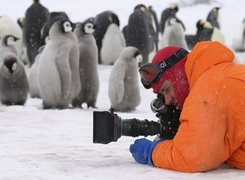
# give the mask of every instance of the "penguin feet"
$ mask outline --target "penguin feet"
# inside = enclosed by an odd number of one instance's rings
[[[51,106],[47,104],[43,101],[42,105],[43,107],[43,109],[52,109],[52,106]]]
[[[95,102],[89,102],[91,103],[87,103],[87,109],[91,108],[90,107],[95,109],[99,108],[95,106]]]
[[[82,105],[81,101],[77,98],[75,98],[74,100],[73,98],[72,105],[74,108],[81,108],[82,110]]]
[[[2,101],[1,103],[4,105],[8,106],[15,105],[24,105],[25,103],[25,101],[12,102],[10,101]]]

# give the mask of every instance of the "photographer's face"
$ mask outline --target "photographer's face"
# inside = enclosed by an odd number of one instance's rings
[[[164,81],[158,93],[158,94],[162,94],[164,97],[166,106],[167,105],[173,105],[177,107],[178,107],[179,104],[178,103],[177,99],[175,95],[174,90],[172,83],[168,80]]]

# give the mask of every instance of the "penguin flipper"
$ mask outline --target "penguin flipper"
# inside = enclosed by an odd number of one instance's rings
[[[117,89],[118,87],[117,95],[117,103],[121,103],[124,97],[125,90],[124,85],[124,81],[120,81],[118,84],[118,85]]]
[[[109,90],[109,93],[111,97],[115,97],[110,99],[112,104],[117,104],[122,102],[124,96],[125,90],[124,85],[125,71],[123,67],[119,67],[121,68],[116,68],[116,72],[115,70],[113,74],[112,72],[113,80],[113,82],[111,82],[111,86]]]
[[[118,101],[115,103],[121,103],[123,100],[125,92],[125,81],[124,83],[125,75],[125,67],[121,67],[123,68],[118,68],[117,70],[117,74],[115,74],[115,77],[117,81],[116,88],[116,93],[115,91],[117,99],[116,101]]]
[[[71,74],[69,62],[68,58],[67,56],[67,60],[60,60],[65,58],[64,57],[60,57],[58,54],[55,59],[56,66],[59,74],[61,86],[61,93],[62,97],[60,98],[67,99],[70,94],[71,88],[72,74]]]

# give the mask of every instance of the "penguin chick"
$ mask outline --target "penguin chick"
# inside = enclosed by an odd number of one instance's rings
[[[92,34],[95,30],[96,27],[93,21],[87,20],[85,22],[81,23],[77,23],[76,27],[74,31],[78,39],[79,50],[80,54],[79,63],[79,69],[81,86],[81,90],[78,95],[73,99],[72,103],[73,107],[78,107],[82,108],[82,104],[85,103],[87,104],[87,108],[92,107],[92,108],[96,108],[96,103],[99,90],[99,86],[98,65],[98,51],[95,39],[93,35]]]
[[[12,35],[4,35],[1,40],[0,51],[1,54],[8,53],[6,52],[11,52],[15,54],[15,55],[19,55],[17,53],[17,50],[15,46],[16,42],[20,39]]]
[[[38,51],[38,53],[35,58],[35,60],[31,67],[30,68],[28,76],[28,80],[30,89],[30,94],[32,98],[41,98],[41,97],[38,84],[38,71],[39,59],[43,50],[45,46],[41,46]]]
[[[140,93],[138,77],[138,65],[141,60],[142,62],[142,56],[138,49],[134,47],[130,46],[127,46],[122,52],[117,60],[113,66],[112,70],[109,77],[109,87],[108,94],[110,99],[111,105],[111,106],[115,111],[119,111],[123,112],[130,111],[134,110],[140,103]]]
[[[23,62],[19,60],[15,54],[11,52],[10,52],[3,57],[2,57],[0,65],[0,99],[2,104],[9,105],[24,105],[27,99],[29,88],[26,72],[25,71]]]
[[[79,50],[78,46],[77,39],[73,31],[75,26],[73,23],[67,20],[59,20],[53,24],[49,32],[50,39],[45,46],[39,60],[38,75],[38,84],[42,100],[43,100],[43,109],[52,108],[60,108],[58,109],[68,108],[71,103],[73,98],[77,96],[81,88],[79,70]]]

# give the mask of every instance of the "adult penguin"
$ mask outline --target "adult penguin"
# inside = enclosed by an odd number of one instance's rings
[[[215,7],[211,9],[207,16],[206,20],[211,23],[212,26],[217,28],[220,29],[221,23],[220,13],[219,12],[220,8],[219,7]]]
[[[120,26],[120,22],[118,16],[114,12],[110,11],[104,11],[95,16],[94,22],[96,26],[96,28],[93,34],[95,38],[98,50],[98,60],[100,64],[101,62],[101,56],[100,56],[102,45],[102,41],[106,32],[107,29],[110,24],[114,23],[119,26]]]
[[[141,60],[142,60],[142,56],[137,48],[130,46],[129,46],[124,49],[115,63],[111,71],[109,78],[109,88],[108,92],[111,104],[111,106],[115,111],[119,111],[123,112],[130,111],[134,110],[140,103],[141,98],[140,97],[140,93],[138,75],[138,65]]]
[[[189,48],[187,46],[187,44],[185,39],[185,35],[183,27],[180,22],[176,18],[172,17],[170,17],[166,22],[165,26],[165,30],[160,41],[159,46],[161,48],[163,48],[169,46],[176,46],[181,47],[185,49]]]
[[[165,25],[168,18],[169,19],[170,17],[174,17],[182,24],[184,31],[185,29],[185,27],[183,23],[177,18],[176,13],[178,12],[179,8],[177,4],[173,4],[173,5],[163,10],[161,14],[160,25],[160,30],[161,34],[163,34],[165,29]]]
[[[148,63],[149,55],[154,49],[154,37],[152,33],[152,28],[153,30],[152,23],[152,19],[150,14],[146,6],[142,4],[138,4],[134,9],[134,12],[129,16],[127,28],[126,42],[126,46],[133,46],[137,48],[141,51],[143,58],[142,64]]]
[[[206,21],[207,20],[199,19],[196,24],[197,30],[196,34],[194,36],[192,35],[186,35],[186,37],[185,37],[188,47],[190,50],[194,47],[197,42],[206,41],[216,41],[220,42],[224,44],[225,42],[224,36],[223,35],[221,31],[217,28],[212,26],[210,22]]]
[[[29,61],[30,65],[32,65],[34,61],[35,57],[38,53],[38,48],[45,44],[41,37],[41,30],[44,24],[49,18],[49,12],[47,8],[42,5],[39,1],[40,0],[33,0],[33,4],[27,9],[25,13],[25,17],[23,29],[23,35],[24,43],[27,49],[27,54]]]
[[[14,46],[7,48],[6,43],[8,47],[9,42],[8,41],[13,41],[11,36],[7,38],[3,38],[1,41],[0,54],[0,100],[2,104],[9,105],[21,105],[25,104],[28,95],[29,87],[27,77],[24,66],[23,62],[17,57],[17,51],[16,49],[13,51]],[[3,42],[7,40],[7,42]],[[4,48],[3,46],[4,43]]]
[[[118,25],[114,23],[112,23],[107,29],[107,30],[102,41],[101,56],[101,63],[107,65],[112,65],[117,59],[122,51],[126,46],[126,44],[124,36]]]
[[[73,98],[77,96],[81,88],[79,72],[79,49],[76,36],[72,31],[74,30],[74,24],[67,20],[59,20],[53,24],[49,32],[49,40],[45,46],[39,60],[38,75],[38,80],[41,97],[43,101],[43,109],[52,108],[68,108],[71,103]]]
[[[98,64],[98,51],[95,39],[93,35],[92,34],[96,28],[94,23],[88,19],[85,22],[81,23],[77,23],[74,31],[78,39],[79,48],[80,52],[80,61],[79,68],[81,85],[81,90],[78,95],[73,99],[72,104],[74,107],[78,107],[82,108],[82,104],[85,103],[87,104],[87,108],[91,107],[94,108],[96,107],[96,103],[99,90],[99,85]]]

